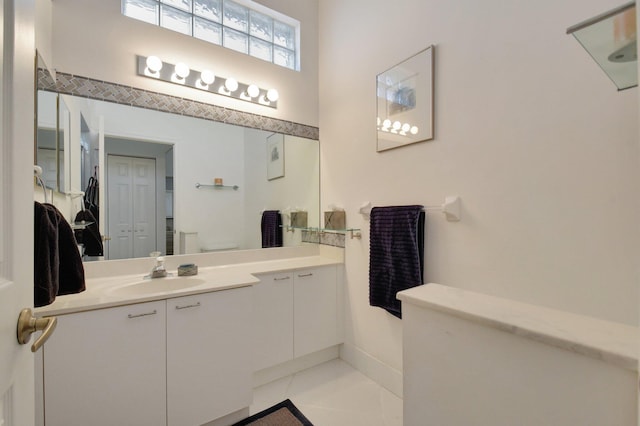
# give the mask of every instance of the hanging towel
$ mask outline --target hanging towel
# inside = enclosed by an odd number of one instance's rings
[[[262,248],[277,247],[283,247],[282,220],[281,215],[279,210],[265,210],[262,215],[261,225],[262,241]]]
[[[82,243],[84,246],[84,253],[89,256],[103,256],[103,247],[102,238],[99,232],[97,221],[93,214],[90,210],[82,210],[75,216],[75,222],[79,222],[84,221],[90,224],[83,229],[79,229],[75,230],[75,236],[78,243]]]
[[[96,173],[94,173],[94,176],[90,177],[86,188],[84,198],[85,210],[89,210],[92,214],[95,220],[96,226],[97,228],[99,224],[99,201],[98,197],[99,193],[99,185]]]
[[[41,204],[35,201],[34,236],[34,303],[35,307],[48,305],[54,301],[58,291],[59,281],[58,282],[59,253],[57,248],[59,216],[52,210],[47,208],[45,204]]]
[[[398,318],[402,318],[401,311],[401,302],[396,299],[396,293],[403,290],[423,284],[424,254],[424,232],[425,214],[422,206],[416,205],[404,206],[376,207],[371,210],[370,223],[369,301],[371,306],[375,306],[383,308]]]
[[[34,209],[34,303],[36,307],[43,306],[53,303],[57,295],[77,293],[85,290],[84,268],[71,227],[58,210],[51,204],[41,204],[35,201]]]

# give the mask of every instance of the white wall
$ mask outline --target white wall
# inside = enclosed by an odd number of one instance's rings
[[[462,200],[462,222],[449,223],[437,212],[427,214],[425,280],[634,325],[638,324],[639,193],[637,87],[620,93],[577,42],[564,32],[569,26],[619,5],[618,0],[572,0],[535,2],[403,0],[394,1],[321,0],[319,4],[320,102],[322,205],[334,203],[346,206],[348,226],[363,228],[363,240],[347,240],[346,256],[347,304],[346,340],[349,351],[401,371],[401,321],[378,308],[368,307],[368,224],[356,211],[365,200],[377,205],[416,204],[439,205],[446,195],[459,194]],[[375,76],[430,44],[435,44],[435,140],[381,153],[375,152]]]
[[[301,22],[301,71],[297,72],[184,35],[123,16],[120,0],[57,0],[53,3],[52,66],[59,71],[169,94],[258,114],[314,126],[318,124],[317,0],[265,0],[258,2]],[[278,110],[142,77],[136,75],[136,55],[156,55],[170,63],[185,62],[195,69],[213,68],[217,75],[236,78],[240,82],[253,82],[263,88],[275,87],[280,93]]]
[[[48,69],[51,71],[53,65],[52,40],[51,36],[52,32],[52,0],[36,0],[35,15],[35,45],[36,49],[39,53]]]

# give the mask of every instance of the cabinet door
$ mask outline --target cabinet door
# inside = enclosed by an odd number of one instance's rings
[[[47,426],[85,426],[142,425],[157,426],[166,424],[165,325],[165,301],[161,301],[59,316],[57,328],[44,349],[44,370],[45,420]]]
[[[299,357],[334,345],[339,343],[337,308],[337,274],[335,265],[301,270],[294,272],[294,357]]]
[[[252,287],[253,299],[253,370],[257,371],[293,359],[293,273],[283,273],[267,274],[260,276],[260,283]]]
[[[252,400],[251,365],[251,287],[233,289],[167,300],[167,424],[179,426],[200,425],[249,406]]]

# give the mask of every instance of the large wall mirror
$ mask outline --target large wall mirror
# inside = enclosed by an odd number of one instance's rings
[[[289,213],[297,211],[307,212],[307,227],[319,227],[319,141],[288,135],[282,136],[283,175],[274,180],[269,177],[268,169],[271,156],[266,142],[274,137],[272,132],[75,96],[37,91],[45,99],[57,97],[64,108],[58,108],[59,116],[68,121],[68,143],[64,148],[64,192],[73,193],[86,190],[90,181],[97,180],[99,184],[99,229],[104,238],[104,260],[149,256],[154,251],[170,254],[261,248],[261,215],[264,210],[280,210],[283,214],[283,246],[303,245],[301,230],[287,232]],[[72,210],[79,211],[82,207],[82,198],[72,200]],[[85,260],[103,259],[85,256]]]
[[[36,104],[36,125],[35,154],[34,163],[42,168],[42,179],[46,187],[51,190],[63,192],[65,187],[65,171],[64,167],[65,159],[64,155],[65,137],[65,118],[69,118],[65,111],[64,103],[59,103],[60,100],[56,93],[37,91]],[[36,64],[39,74],[44,74],[44,78],[53,79],[40,55],[36,55]],[[68,128],[66,134],[68,143]]]

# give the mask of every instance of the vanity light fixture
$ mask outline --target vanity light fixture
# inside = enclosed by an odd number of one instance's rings
[[[266,93],[258,98],[258,102],[263,105],[270,106],[274,106],[277,101],[279,98],[279,94],[277,90],[275,89],[269,89]]]
[[[259,87],[254,84],[250,84],[252,85],[249,85],[246,91],[246,93],[251,99],[258,97],[260,92]]]
[[[163,62],[156,56],[150,56],[145,60],[146,67],[144,72],[146,76],[155,77],[159,77],[159,72],[162,68]]]
[[[209,70],[205,70],[200,73],[200,77],[197,81],[196,84],[197,88],[198,88],[202,90],[208,90],[210,84],[211,86],[215,80],[215,75]]]
[[[266,96],[268,101],[271,102],[276,102],[279,98],[279,94],[277,90],[275,89],[269,89],[267,92]]]
[[[175,65],[174,69],[174,73],[171,78],[172,82],[182,84],[186,83],[186,77],[188,77],[190,73],[189,66],[182,62],[180,62]]]
[[[377,121],[377,127],[378,131],[380,131],[398,135],[403,136],[411,137],[416,135],[420,132],[418,127],[407,122],[403,123],[397,120],[393,122],[389,119],[381,120],[378,116]]]
[[[217,76],[210,70],[201,71],[190,68],[187,64],[180,62],[174,65],[163,61],[158,56],[151,56],[147,57],[137,56],[138,67],[137,71],[138,75],[163,81],[181,85],[262,105],[276,108],[279,95],[277,89],[263,89],[254,84],[248,84],[242,83],[231,77],[227,78]]]
[[[260,89],[254,84],[250,84],[246,89],[245,91],[240,94],[240,96],[243,100],[252,101],[260,95]]]
[[[206,70],[205,70],[201,72],[201,76],[200,79],[202,83],[208,86],[208,85],[212,84],[215,80],[215,76],[212,71]]]
[[[224,87],[228,93],[233,93],[238,90],[239,85],[237,81],[233,78],[228,78],[225,80]]]
[[[175,71],[176,75],[182,79],[186,78],[190,73],[190,70],[188,66],[184,63],[180,62],[175,65]]]

